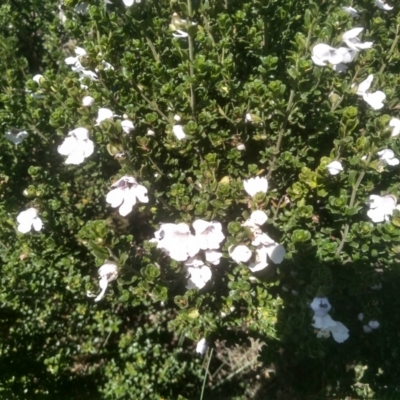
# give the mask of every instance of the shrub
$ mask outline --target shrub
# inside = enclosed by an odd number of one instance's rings
[[[28,0],[21,5],[7,0],[0,7],[1,74],[0,119],[2,131],[0,231],[2,324],[0,392],[8,398],[103,398],[107,399],[212,398],[250,398],[240,381],[249,379],[238,370],[228,376],[217,375],[221,364],[210,349],[204,361],[194,352],[195,344],[204,337],[211,349],[222,340],[227,348],[259,338],[265,344],[259,358],[264,367],[274,365],[276,384],[264,390],[270,398],[357,398],[395,396],[398,390],[398,306],[400,214],[396,206],[400,191],[397,179],[400,87],[398,46],[400,19],[397,9],[363,0],[358,1],[359,19],[335,0],[318,4],[306,0],[180,1],[129,1],[51,2]]]

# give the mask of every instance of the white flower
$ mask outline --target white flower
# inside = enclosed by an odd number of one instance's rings
[[[327,168],[330,174],[332,175],[336,175],[340,173],[343,169],[342,164],[338,161],[334,161],[327,165]]]
[[[106,108],[99,108],[98,112],[98,116],[96,120],[96,125],[100,125],[101,122],[107,119],[113,119],[114,115],[112,111],[110,109]]]
[[[264,269],[269,265],[268,258],[275,264],[280,264],[283,260],[286,254],[286,251],[283,246],[275,242],[267,235],[264,233],[257,236],[252,242],[252,245],[256,246],[256,253],[255,262],[249,263],[249,269],[253,272],[260,271]]]
[[[377,153],[379,157],[379,158],[383,163],[391,166],[395,166],[399,164],[400,163],[399,159],[395,158],[394,153],[392,150],[388,149],[383,149]]]
[[[369,320],[368,326],[373,329],[378,329],[380,325],[380,323],[376,320],[371,320],[370,322]]]
[[[358,86],[356,94],[362,96],[365,101],[373,108],[376,110],[380,109],[384,106],[383,101],[387,96],[381,91],[377,91],[372,93],[368,92],[372,83],[374,77],[371,73],[367,78],[367,79],[360,83]]]
[[[268,181],[266,178],[257,176],[258,177],[247,179],[249,180],[244,180],[244,188],[247,193],[252,197],[254,197],[258,192],[266,193],[268,189]]]
[[[123,0],[123,2],[126,7],[130,7],[131,6],[135,3],[141,3],[141,0]]]
[[[180,122],[181,121],[181,117],[180,116],[176,114],[177,115],[173,115],[175,116],[173,117],[176,122]]]
[[[260,226],[264,225],[267,222],[268,218],[267,214],[264,211],[260,210],[255,210],[257,211],[253,211],[250,217],[251,223],[252,221],[255,225]]]
[[[251,114],[252,113],[246,113],[245,118],[245,122],[253,122],[253,118]]]
[[[243,143],[240,143],[236,146],[237,150],[241,151],[245,150],[246,147],[245,146]]]
[[[11,130],[5,133],[5,135],[6,139],[17,145],[18,144],[22,143],[23,140],[28,136],[28,132],[24,131],[19,131],[18,129],[14,128],[11,129]]]
[[[373,222],[377,223],[389,220],[389,216],[393,215],[394,209],[400,210],[400,206],[396,206],[397,200],[396,196],[390,195],[382,196],[374,195],[370,195],[370,209],[367,214]]]
[[[358,86],[356,94],[362,96],[365,94],[366,94],[370,87],[374,78],[375,77],[371,74],[369,75],[368,75],[367,79],[361,82]]]
[[[222,253],[215,250],[205,250],[205,255],[206,261],[214,265],[218,265],[223,254]]]
[[[108,283],[112,281],[117,279],[118,275],[118,268],[116,264],[112,262],[108,261],[100,267],[98,272],[99,278],[99,285],[101,290],[100,294],[96,297],[94,301],[98,302],[102,299],[105,293],[108,286]]]
[[[319,317],[315,315],[313,318],[313,322],[312,326],[320,330],[317,334],[317,337],[327,337],[331,334],[336,342],[341,343],[348,339],[349,335],[349,331],[341,322],[335,321],[331,318],[329,314],[327,314],[323,317]]]
[[[82,101],[82,105],[86,107],[89,107],[93,105],[95,100],[94,99],[94,98],[90,96],[86,96],[84,97],[83,97]]]
[[[363,95],[363,98],[373,109],[378,110],[382,108],[384,106],[383,101],[386,97],[385,93],[381,91],[377,91],[373,93],[367,93]]]
[[[363,313],[359,313],[357,317],[359,321],[363,321],[364,317],[364,314]]]
[[[373,331],[373,329],[367,325],[363,325],[363,329],[365,333],[369,333]]]
[[[98,79],[98,77],[96,73],[92,71],[84,69],[83,69],[79,71],[75,71],[80,73],[80,77],[79,80],[81,81],[86,77],[93,81],[97,81]]]
[[[208,266],[204,265],[197,267],[185,266],[188,278],[186,286],[187,289],[193,289],[195,288],[202,289],[211,278],[212,276],[212,271]]]
[[[125,134],[130,134],[131,131],[134,130],[134,126],[133,122],[127,119],[126,119],[122,121],[121,124],[122,129]]]
[[[354,60],[354,58],[357,53],[353,48],[353,50],[343,47],[336,49],[328,45],[323,43],[319,43],[313,47],[312,54],[311,58],[316,65],[321,66],[326,66],[327,62],[333,65],[340,65],[343,63],[348,63]],[[342,69],[347,67],[341,66],[341,70]]]
[[[394,8],[385,3],[381,0],[375,0],[375,3],[377,7],[383,10],[388,11],[393,9]]]
[[[342,10],[349,14],[354,18],[358,18],[359,16],[359,12],[352,7],[342,7]]]
[[[222,232],[222,226],[219,222],[213,221],[209,222],[199,219],[194,221],[192,225],[195,231],[195,236],[199,246],[203,250],[211,250],[220,248],[220,243],[226,238]]]
[[[183,129],[182,125],[174,125],[172,129],[173,129],[173,132],[177,139],[180,140],[184,139],[186,136],[186,135]]]
[[[342,36],[343,43],[344,41],[350,49],[358,51],[362,49],[367,49],[372,47],[373,43],[374,42],[369,42],[361,43],[357,36],[362,32],[364,28],[357,27],[345,32]]]
[[[115,68],[109,63],[104,60],[102,60],[101,63],[102,63],[104,67],[103,68],[104,71],[110,70],[114,70]],[[98,72],[98,68],[95,68],[96,72]]]
[[[311,308],[314,312],[315,316],[320,317],[324,317],[328,314],[331,309],[332,308],[328,299],[329,298],[323,297],[315,297],[310,305]]]
[[[68,65],[74,65],[78,62],[80,57],[87,57],[87,53],[86,50],[80,47],[76,46],[74,50],[76,55],[76,57],[68,57],[65,59],[65,63]]]
[[[40,84],[40,81],[43,77],[43,75],[39,74],[35,74],[37,75],[33,76],[32,80],[33,80],[38,84]]]
[[[41,230],[43,225],[42,221],[38,216],[38,210],[34,208],[30,208],[25,211],[21,212],[17,217],[18,226],[17,229],[20,233],[25,233],[29,232],[32,228],[33,227],[35,231],[39,231]]]
[[[247,246],[243,245],[238,245],[240,246],[236,246],[232,252],[230,252],[230,257],[237,263],[244,263],[248,261],[249,261],[252,256],[252,252],[251,251]]]
[[[393,128],[392,131],[391,137],[394,137],[399,135],[400,133],[400,119],[394,118],[392,118],[389,123],[389,126]]]
[[[153,130],[149,129],[148,128],[147,135],[148,136],[155,136],[155,132]]]
[[[204,355],[207,349],[207,345],[206,340],[207,339],[203,338],[197,343],[196,348],[196,352],[202,355]]]
[[[168,223],[166,224],[162,224],[159,230],[155,232],[155,238],[153,241],[157,242],[157,247],[164,251],[173,259],[177,261],[185,261],[190,257],[194,257],[200,250],[198,241],[194,235],[192,235],[188,225],[184,223],[174,224]]]
[[[110,204],[114,208],[119,207],[119,213],[121,216],[125,216],[129,214],[132,210],[134,205],[136,204],[137,200],[143,203],[148,203],[147,188],[137,183],[136,179],[131,176],[124,176],[121,178],[110,187],[114,188],[107,194],[106,198],[106,202]]]
[[[180,29],[176,30],[173,34],[172,32],[173,37],[178,38],[185,38],[189,36],[190,35],[186,32],[182,30],[178,30]],[[175,33],[176,32],[178,33]]]
[[[93,143],[88,137],[89,131],[85,128],[80,127],[73,130],[69,132],[67,137],[64,141],[62,145],[58,146],[58,153],[62,155],[68,156],[65,162],[67,164],[72,164],[77,165],[83,162],[85,158],[89,157],[93,153],[94,147]]]

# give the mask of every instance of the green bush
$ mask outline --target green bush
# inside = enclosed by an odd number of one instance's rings
[[[316,3],[304,0],[143,0],[127,6],[120,0],[75,1],[5,0],[0,6],[0,116],[2,151],[0,158],[1,354],[0,393],[4,399],[84,398],[103,399],[392,398],[398,397],[399,297],[400,213],[396,206],[400,193],[398,178],[400,84],[399,60],[400,13],[364,0],[353,5],[361,15],[353,17],[335,0]],[[240,368],[224,375],[218,352],[220,342],[228,349],[259,339],[264,345],[258,357],[259,371],[272,367],[276,375],[255,391],[256,377]],[[333,327],[321,331],[312,327],[313,317],[337,319],[349,329],[349,336],[337,343]],[[205,337],[209,348],[204,358],[195,352],[196,342]]]

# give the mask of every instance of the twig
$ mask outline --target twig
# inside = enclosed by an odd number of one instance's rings
[[[277,157],[279,153],[284,133],[285,133],[288,121],[291,111],[295,94],[295,92],[293,89],[290,91],[290,95],[286,110],[285,117],[284,121],[280,130],[277,142],[274,151],[274,155],[270,163],[268,172],[267,177],[267,179],[270,179],[274,167],[276,162]]]
[[[188,38],[189,56],[189,73],[191,81],[190,82],[190,103],[192,112],[192,116],[194,120],[195,118],[195,104],[196,106],[195,97],[195,93],[194,86],[192,81],[194,76],[194,70],[193,66],[194,58],[194,52],[193,39],[190,33],[191,32],[188,32],[189,34]],[[191,26],[192,10],[192,4],[191,0],[187,0],[189,18],[188,22],[189,26]],[[189,31],[189,27],[188,30]]]
[[[202,387],[201,393],[200,400],[203,400],[204,391],[207,378],[208,374],[209,367],[213,352],[214,349],[212,348],[210,352],[206,369],[204,376]]]
[[[355,200],[358,189],[365,175],[365,170],[361,172],[354,186],[353,187],[349,204],[349,208],[353,208]],[[335,256],[338,256],[342,250],[344,246],[349,231],[350,225],[348,222],[344,227],[342,234],[342,239],[335,253]],[[366,161],[368,164],[371,158],[371,153],[367,159]]]

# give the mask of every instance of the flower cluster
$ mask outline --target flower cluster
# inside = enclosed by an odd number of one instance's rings
[[[173,259],[177,261],[184,261],[184,268],[188,279],[186,287],[190,289],[196,287],[202,289],[211,278],[211,269],[206,263],[214,265],[218,265],[223,254],[218,251],[225,237],[222,231],[222,227],[220,223],[215,221],[208,222],[200,219],[192,223],[195,234],[193,235],[189,226],[185,223],[180,223],[176,224],[168,223],[161,224],[160,229],[155,232],[155,238],[151,241],[157,243],[157,248],[162,250]],[[198,253],[203,252],[203,257]]]
[[[396,205],[397,203],[397,198],[393,195],[380,196],[376,195],[370,195],[370,199],[369,203],[370,209],[367,213],[368,217],[374,222],[377,223],[387,221],[389,220],[389,216],[392,216],[395,209],[400,211],[400,205]]]
[[[332,333],[332,336],[336,342],[341,343],[348,339],[349,335],[349,331],[341,322],[335,321],[328,314],[332,307],[331,306],[328,299],[325,297],[315,297],[310,305],[310,306],[314,313],[312,326],[317,329],[317,337],[329,337]]]
[[[342,36],[342,41],[349,47],[339,47],[338,49],[323,43],[315,45],[312,51],[312,59],[315,64],[319,66],[327,66],[328,63],[332,65],[333,69],[338,72],[345,72],[347,69],[346,65],[354,60],[357,54],[360,50],[372,47],[372,42],[361,43],[357,36],[362,32],[363,28],[355,28],[345,32]]]
[[[380,326],[380,325],[379,321],[375,320],[370,320],[368,323],[363,325],[363,329],[365,333],[370,333],[374,330],[378,329]],[[364,315],[363,313],[359,313],[358,315],[358,319],[361,323],[364,319]]]
[[[230,249],[230,257],[237,263],[249,263],[248,266],[252,272],[257,272],[263,270],[269,265],[269,261],[271,261],[275,264],[280,264],[283,260],[286,254],[286,252],[283,246],[277,243],[261,230],[261,226],[267,222],[268,218],[265,212],[261,210],[255,210],[251,215],[249,219],[245,221],[242,225],[246,227],[251,231],[252,239],[251,243],[254,248],[254,252],[247,246],[242,244]]]

